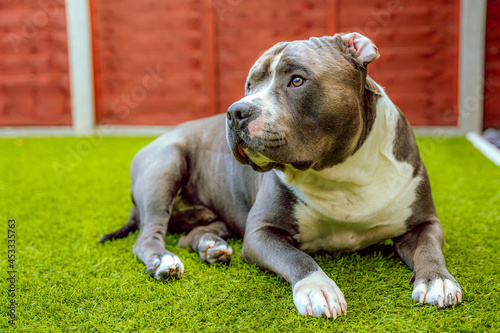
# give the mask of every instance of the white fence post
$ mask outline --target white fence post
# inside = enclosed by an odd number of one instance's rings
[[[461,0],[460,17],[460,51],[459,74],[459,128],[462,133],[472,132],[481,133],[483,124],[484,82],[485,33],[486,23],[486,12],[487,0]]]
[[[67,27],[68,49],[71,95],[72,122],[74,131],[77,135],[88,134],[94,132],[95,122],[94,78],[93,68],[90,8],[89,0],[65,0]]]

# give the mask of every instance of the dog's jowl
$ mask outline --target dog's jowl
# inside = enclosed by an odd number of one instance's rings
[[[147,272],[159,280],[182,277],[185,268],[178,257],[164,248],[166,231],[188,232],[178,244],[198,252],[201,258],[209,263],[230,261],[232,250],[225,240],[229,237],[244,237],[242,257],[264,269],[275,272],[292,284],[294,303],[302,315],[335,317],[347,311],[347,305],[341,289],[318,265],[309,254],[318,250],[353,251],[393,238],[396,252],[412,270],[413,300],[446,308],[462,301],[461,287],[447,271],[442,251],[443,231],[434,206],[427,174],[411,129],[405,117],[386,95],[383,89],[367,75],[367,66],[380,55],[371,40],[355,32],[300,41],[278,43],[263,54],[250,70],[246,84],[244,97],[230,106],[226,114],[182,124],[139,151],[131,164],[133,205],[127,224],[121,229],[103,237],[102,241],[126,236],[130,231],[141,230],[132,252],[145,263]]]

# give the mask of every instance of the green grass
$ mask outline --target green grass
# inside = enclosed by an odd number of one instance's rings
[[[290,286],[273,275],[241,261],[240,252],[242,244],[240,240],[230,240],[235,252],[230,266],[209,266],[201,262],[196,254],[176,246],[179,235],[168,236],[167,247],[178,255],[185,264],[185,275],[182,280],[159,283],[148,276],[143,265],[131,252],[137,233],[127,238],[102,245],[98,243],[99,236],[123,226],[130,208],[129,185],[129,164],[134,154],[153,138],[49,138],[39,139],[30,138],[22,140],[0,139],[0,201],[2,276],[0,284],[0,332],[13,329],[7,322],[8,295],[7,274],[7,220],[16,219],[16,246],[18,279],[16,288],[17,316],[15,330],[23,332],[96,331],[149,331],[188,332],[205,331],[238,332],[253,331],[298,332],[338,331],[345,332],[431,332],[462,331],[475,332],[500,330],[499,298],[500,264],[500,169],[487,160],[464,139],[418,139],[430,175],[435,200],[446,235],[444,250],[449,270],[461,284],[465,301],[459,306],[444,310],[416,304],[411,300],[410,271],[397,257],[389,245],[383,244],[355,253],[316,257],[318,263],[337,283],[344,293],[348,304],[348,315],[334,320],[300,317],[295,310]]]

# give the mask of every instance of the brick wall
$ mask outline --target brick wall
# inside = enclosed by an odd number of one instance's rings
[[[64,4],[62,0],[4,0],[1,3],[0,20],[0,126],[55,125],[71,125],[66,27]]]

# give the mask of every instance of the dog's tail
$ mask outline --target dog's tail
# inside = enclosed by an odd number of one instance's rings
[[[102,236],[99,242],[103,243],[110,240],[123,238],[128,236],[130,232],[134,232],[139,229],[139,225],[137,215],[137,210],[135,206],[136,205],[133,205],[127,222],[123,227],[116,231]]]

